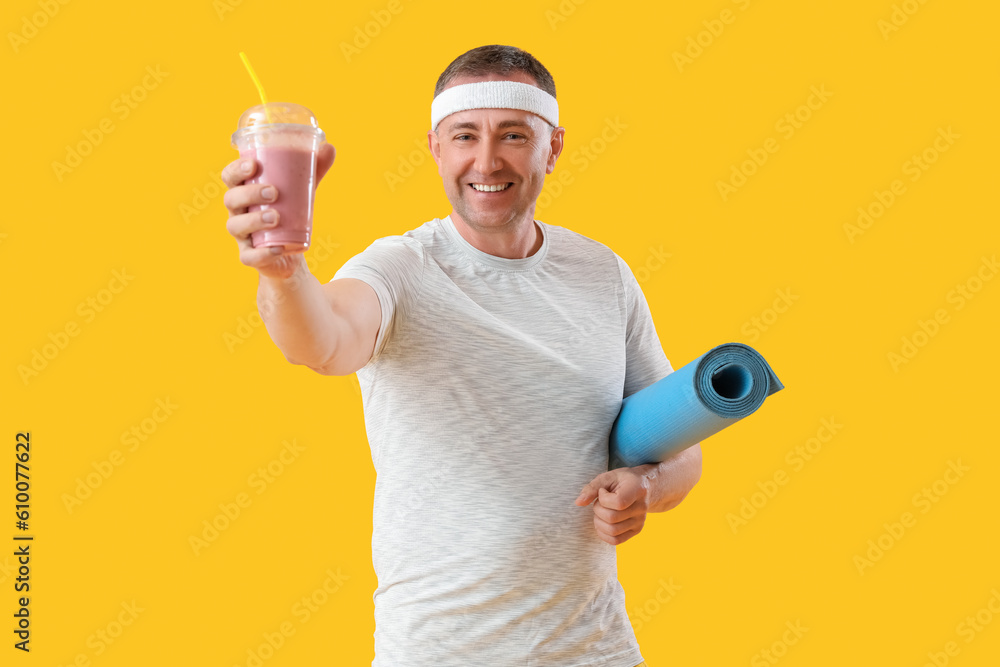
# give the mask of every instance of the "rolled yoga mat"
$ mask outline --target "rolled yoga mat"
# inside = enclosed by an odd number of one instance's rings
[[[610,469],[660,462],[714,434],[755,412],[768,396],[784,388],[764,358],[753,348],[741,343],[728,343],[716,347],[653,384],[625,398],[610,434]]]

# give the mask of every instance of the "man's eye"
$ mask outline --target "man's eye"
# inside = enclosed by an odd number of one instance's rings
[[[456,140],[462,140],[465,138],[471,138],[471,135],[465,134],[461,135],[457,135]]]
[[[509,137],[520,138],[522,138],[522,135],[515,133],[509,133],[505,136]]]

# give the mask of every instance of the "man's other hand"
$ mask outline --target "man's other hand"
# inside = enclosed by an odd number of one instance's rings
[[[620,468],[602,473],[585,486],[574,504],[580,506],[587,505],[597,499],[593,506],[595,527],[599,538],[612,545],[618,545],[637,535],[642,530],[648,510],[647,501],[651,482],[642,471],[648,466],[641,466],[636,468]]]

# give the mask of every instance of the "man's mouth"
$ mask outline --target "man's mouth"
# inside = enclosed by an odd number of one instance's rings
[[[473,183],[467,184],[478,192],[498,192],[506,189],[513,185],[513,183],[492,184],[483,184]]]

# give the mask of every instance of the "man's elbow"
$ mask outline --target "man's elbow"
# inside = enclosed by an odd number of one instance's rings
[[[308,361],[299,360],[284,353],[285,360],[292,365],[303,366],[319,374],[327,376],[338,375],[338,374],[332,364],[326,363],[306,362]]]
[[[341,376],[348,375],[351,374],[344,371],[332,363],[326,364],[312,365],[303,363],[303,365],[321,375],[328,376]]]

